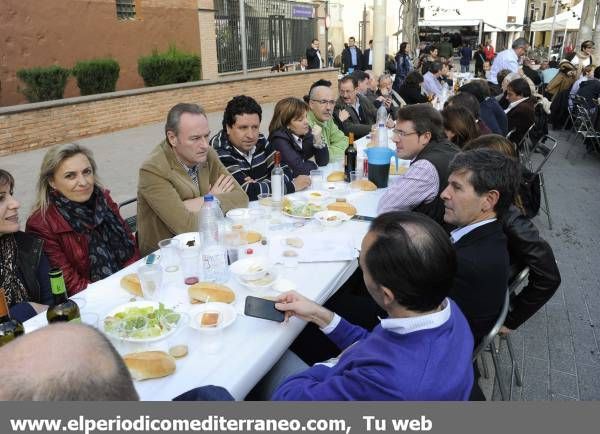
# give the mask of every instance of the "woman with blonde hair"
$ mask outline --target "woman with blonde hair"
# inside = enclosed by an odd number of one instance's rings
[[[326,143],[317,124],[312,132],[307,120],[308,106],[304,101],[294,97],[288,97],[277,102],[269,128],[269,141],[281,154],[282,163],[288,164],[294,178],[301,175],[309,175],[311,170],[316,169],[320,166],[326,166],[329,162],[329,153]]]
[[[0,169],[0,288],[4,288],[4,296],[10,311],[11,317],[20,321],[24,321],[46,309],[52,298],[48,274],[49,270],[48,261],[42,250],[43,241],[32,235],[20,231],[20,225],[18,213],[20,204],[14,196],[14,188],[15,182],[13,176],[7,171]]]
[[[139,259],[140,255],[133,235],[119,213],[117,204],[113,201],[108,190],[102,187],[97,177],[97,167],[90,150],[75,143],[54,146],[46,154],[43,160],[37,186],[37,197],[32,214],[27,221],[26,230],[35,234],[44,240],[44,250],[49,259],[51,265],[62,269],[69,296],[86,288],[89,283],[105,278]]]

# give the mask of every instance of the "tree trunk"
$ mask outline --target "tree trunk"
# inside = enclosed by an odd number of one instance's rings
[[[593,39],[593,24],[596,13],[596,0],[584,0],[583,8],[577,40],[576,46],[574,48],[577,52],[580,50],[581,44],[584,41]],[[598,30],[598,22],[596,25]]]
[[[408,42],[411,50],[414,53],[419,43],[418,18],[420,4],[420,0],[400,0],[403,8],[402,31],[402,38],[401,42]]]

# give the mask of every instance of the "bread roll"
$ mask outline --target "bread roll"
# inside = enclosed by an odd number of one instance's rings
[[[143,296],[141,285],[139,278],[134,272],[133,274],[129,274],[121,278],[120,282],[120,286],[132,294],[136,296]]]
[[[247,231],[245,235],[246,240],[248,244],[252,244],[257,242],[261,240],[263,236],[259,233],[255,231]]]
[[[372,182],[367,179],[361,179],[353,182],[357,185],[362,191],[373,191],[377,190],[377,186]]]
[[[344,172],[338,171],[334,171],[328,175],[327,180],[329,182],[333,182],[344,181],[345,177]]]
[[[337,211],[343,212],[351,217],[355,215],[356,215],[357,211],[355,207],[349,203],[344,201],[336,201],[336,202],[329,204],[327,207],[328,210]]]
[[[396,166],[395,164],[391,164],[390,167],[390,175],[400,175],[405,174],[409,167],[401,165],[398,166],[398,170],[396,170]]]
[[[235,298],[235,293],[229,288],[223,285],[209,282],[202,282],[189,286],[188,293],[192,303],[220,302],[227,303],[232,303]]]
[[[132,353],[122,357],[134,380],[142,380],[167,376],[171,374],[175,371],[176,367],[175,359],[168,354],[162,351],[148,351],[144,352]]]

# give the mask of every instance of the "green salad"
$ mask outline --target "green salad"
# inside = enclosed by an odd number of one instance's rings
[[[159,337],[176,328],[180,318],[180,314],[171,309],[165,307],[163,303],[160,303],[158,308],[152,306],[142,307],[130,307],[121,312],[116,313],[114,316],[107,316],[104,321],[104,328],[105,332],[113,336],[121,338],[129,338],[142,339]]]
[[[308,202],[308,203],[300,201],[293,201],[285,197],[282,204],[283,213],[284,212],[292,216],[301,217],[312,217],[316,213],[324,210],[324,207],[318,204]]]

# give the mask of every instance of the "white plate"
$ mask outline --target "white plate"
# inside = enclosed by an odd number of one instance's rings
[[[312,202],[320,202],[328,198],[330,194],[326,191],[320,190],[310,190],[303,193],[303,196],[307,201]]]
[[[350,216],[342,212],[338,211],[326,210],[328,211],[322,211],[315,214],[314,218],[318,221],[324,226],[328,227],[332,227],[337,226],[350,219]]]
[[[285,292],[292,291],[296,290],[296,285],[291,281],[287,279],[282,278],[278,278],[273,284],[272,289],[279,292]]]
[[[323,190],[329,194],[334,197],[342,197],[348,194],[348,184],[344,182],[327,182],[324,187]]]
[[[200,247],[201,243],[200,238],[200,236],[198,232],[189,232],[187,233],[183,233],[178,235],[172,238],[179,240],[180,242],[180,247],[182,248],[189,247],[186,243],[194,239],[195,243],[194,247]]]
[[[232,324],[235,320],[237,315],[234,307],[229,304],[218,302],[211,302],[194,306],[188,312],[191,318],[190,323],[190,327],[202,332],[210,332],[216,330],[221,330]],[[206,312],[218,312],[220,316],[219,322],[216,327],[204,327],[200,326],[200,322],[202,315]]]
[[[226,217],[230,219],[235,222],[242,222],[246,221],[250,219],[249,208],[236,208],[230,210],[226,213]],[[235,214],[239,214],[240,215],[235,215]]]
[[[240,284],[251,290],[258,291],[262,291],[270,289],[273,286],[277,279],[277,275],[274,271],[270,270],[265,276],[269,276],[273,278],[269,282],[264,284],[260,284],[255,281],[248,281],[243,279],[239,277],[237,278]]]
[[[104,328],[104,321],[106,317],[113,316],[120,312],[122,312],[129,308],[135,307],[142,308],[151,306],[158,310],[159,302],[140,300],[123,304],[110,311],[102,320],[102,329],[107,336],[122,341],[136,343],[149,343],[158,341],[169,337],[186,324],[188,319],[187,315],[172,309],[174,312],[180,315],[180,319],[175,327],[160,336],[145,338],[140,338],[124,337],[107,332]]]

